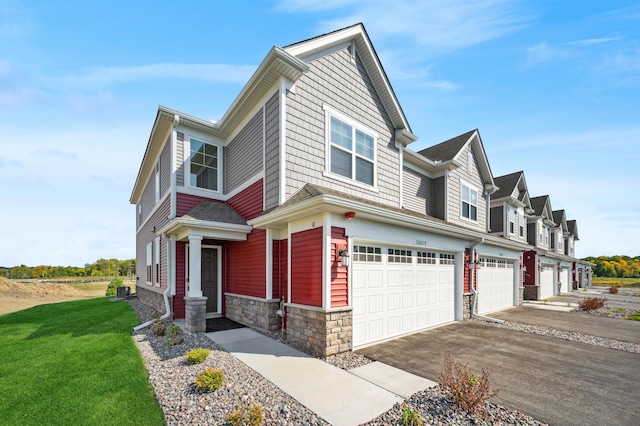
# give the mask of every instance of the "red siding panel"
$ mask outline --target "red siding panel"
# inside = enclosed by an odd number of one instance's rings
[[[273,257],[272,268],[272,297],[275,299],[283,297],[285,302],[287,301],[287,274],[288,270],[287,253],[287,248],[288,240],[274,240],[272,248]]]
[[[177,218],[185,214],[193,208],[205,201],[218,202],[222,201],[188,194],[179,193],[179,191],[176,195],[177,206],[176,211]]]
[[[348,243],[344,228],[332,227],[331,230],[331,243],[332,241],[331,254],[331,307],[341,307],[348,306],[348,268],[341,265],[341,261],[336,259],[338,259],[339,249],[343,247],[346,248]]]
[[[291,234],[291,302],[305,305],[322,307],[322,238],[323,232],[321,227],[313,229]]]
[[[247,241],[235,242],[226,242],[226,256],[224,275],[224,291],[232,293],[262,298],[266,297],[266,230],[254,229],[248,236]]]
[[[244,218],[248,220],[252,219],[260,215],[263,211],[263,180],[261,179],[233,197],[229,199],[227,203]]]
[[[186,244],[183,242],[176,242],[176,254],[175,252],[176,260],[175,264],[176,266],[176,294],[173,298],[173,304],[174,318],[178,319],[185,318],[185,305],[184,298],[186,294],[186,276],[185,272],[186,264],[185,260],[186,248]]]
[[[524,285],[534,285],[538,284],[537,280],[538,270],[537,257],[535,251],[526,251],[523,256],[526,269],[524,280]]]

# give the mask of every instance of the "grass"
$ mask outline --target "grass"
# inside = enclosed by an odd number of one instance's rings
[[[107,297],[43,305],[0,316],[0,414],[0,424],[13,425],[67,425],[71,424],[94,425],[162,425],[164,421],[162,412],[155,399],[140,354],[131,337],[131,330],[139,321],[128,304],[123,302],[109,302]]]
[[[601,277],[592,277],[592,284],[595,286],[609,286],[616,285],[620,287],[640,287],[640,278],[623,278]]]
[[[625,317],[626,319],[640,321],[640,311],[639,311],[635,314],[630,314]]]

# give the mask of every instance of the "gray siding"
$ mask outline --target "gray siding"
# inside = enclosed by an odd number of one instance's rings
[[[279,91],[265,104],[265,124],[266,128],[265,133],[266,140],[265,147],[265,204],[266,210],[277,206],[279,201],[280,169],[279,164],[280,158],[279,147],[280,128],[279,123],[280,118],[279,109]]]
[[[170,187],[171,177],[171,137],[169,137],[163,148],[163,149],[160,155],[160,198],[168,191]]]
[[[404,166],[403,171],[403,200],[405,208],[421,213],[433,216],[432,185],[432,180],[428,177]]]
[[[483,191],[484,183],[480,175],[478,166],[474,156],[474,160],[470,173],[467,169],[467,162],[466,160],[469,150],[473,151],[470,144],[462,150],[461,158],[466,161],[461,161],[462,166],[452,171],[448,181],[448,202],[449,222],[486,233],[486,196]],[[478,192],[477,221],[473,222],[461,218],[461,181],[465,181],[474,187]]]
[[[503,232],[504,216],[504,209],[503,205],[498,207],[494,207],[490,209],[490,222],[491,232]]]
[[[359,58],[353,64],[348,47],[339,51],[323,56],[309,63],[309,70],[296,83],[295,93],[288,93],[287,98],[286,136],[287,140],[286,157],[286,198],[291,195],[307,183],[312,183],[357,196],[374,199],[380,202],[399,207],[399,196],[398,185],[400,169],[399,151],[394,146],[394,128]],[[349,185],[330,176],[324,176],[325,168],[325,114],[323,108],[324,103],[378,133],[376,152],[377,156],[377,176],[378,192]]]
[[[155,179],[153,173],[152,173],[143,191],[141,198],[140,203],[142,207],[141,214],[141,219],[143,223],[147,218],[155,206]]]
[[[175,140],[176,148],[176,159],[178,167],[176,174],[176,182],[177,186],[184,186],[184,170],[185,166],[184,159],[184,152],[185,142],[183,141]]]
[[[441,177],[432,180],[432,188],[433,194],[432,198],[433,202],[433,216],[440,219],[445,220],[445,206],[446,202],[445,197],[445,179],[443,175]]]
[[[224,148],[224,192],[228,193],[244,183],[262,169],[263,165],[263,111],[259,110],[247,124],[231,141],[228,146]]]

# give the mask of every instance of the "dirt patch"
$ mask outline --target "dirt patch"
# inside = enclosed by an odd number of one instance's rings
[[[42,304],[62,302],[80,299],[103,296],[105,290],[81,291],[68,284],[34,283],[25,284],[16,282],[0,276],[0,315],[25,309]]]

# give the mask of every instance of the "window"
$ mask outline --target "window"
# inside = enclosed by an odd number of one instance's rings
[[[488,258],[480,258],[481,266],[493,268],[496,268],[497,266],[497,261],[496,259]]]
[[[451,254],[447,254],[441,253],[439,254],[440,264],[441,265],[454,265],[455,261],[455,255]]]
[[[549,234],[550,232],[548,228],[545,228],[545,245],[548,246],[549,244]]]
[[[520,214],[520,224],[519,228],[520,232],[520,237],[524,237],[524,232],[525,218],[524,214]]]
[[[412,250],[397,249],[389,248],[388,251],[388,263],[401,263],[412,264]]]
[[[146,247],[146,283],[151,286],[152,280],[152,274],[151,276],[152,270],[152,243],[148,243]]]
[[[420,264],[436,264],[436,253],[430,252],[418,251],[417,254],[417,263]]]
[[[507,264],[505,260],[499,259],[497,261],[497,268],[506,268]]]
[[[219,191],[219,149],[217,146],[194,139],[190,139],[189,182],[190,186],[215,191]]]
[[[159,202],[160,198],[160,169],[159,162],[155,165],[154,169],[155,181],[155,201],[156,205]]]
[[[462,217],[470,220],[477,221],[478,192],[474,189],[467,185],[462,182]]]
[[[365,246],[354,246],[353,251],[353,255],[354,261],[364,262],[379,263],[382,261],[381,253],[381,249],[379,247]]]
[[[156,237],[154,243],[155,241],[155,281],[156,285],[159,285],[160,281],[160,237]]]
[[[538,239],[538,243],[541,244],[543,243],[543,229],[542,225],[539,225]]]
[[[374,131],[368,130],[347,118],[336,118],[337,113],[327,110],[328,132],[328,169],[332,174],[341,176],[374,187],[376,170],[375,162],[376,158],[376,146],[377,136]]]
[[[138,225],[139,227],[142,223],[142,206],[143,205],[139,204],[137,206],[137,213]]]

